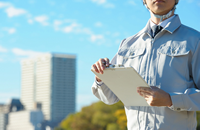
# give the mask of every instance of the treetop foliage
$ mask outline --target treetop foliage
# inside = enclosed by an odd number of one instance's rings
[[[59,127],[56,128],[56,130],[127,130],[127,125],[126,117],[124,109],[124,105],[120,102],[117,103],[113,105],[107,105],[100,101],[99,102],[93,103],[93,104],[89,106],[83,107],[81,111],[74,114],[71,114],[65,119],[60,123]]]

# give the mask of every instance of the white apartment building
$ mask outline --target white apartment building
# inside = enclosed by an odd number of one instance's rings
[[[45,119],[51,122],[59,122],[65,118],[69,113],[75,113],[76,89],[76,55],[57,54],[53,53],[48,53],[39,56],[35,58],[26,59],[21,62],[22,69],[21,100],[26,110],[30,110],[34,109],[34,103],[41,104],[41,109],[44,115]]]
[[[7,128],[7,130],[44,130],[43,126],[42,125],[42,124],[44,120],[43,114],[42,111],[20,111],[18,112],[12,112],[8,114],[9,118]]]
[[[35,98],[34,100],[35,92],[35,75],[36,77],[35,72],[35,59],[28,59],[30,60],[26,60],[22,61],[21,68],[21,101],[24,106],[25,104],[25,109],[28,110],[32,110],[34,106]]]
[[[8,123],[8,113],[0,113],[0,130],[6,130],[6,127]]]

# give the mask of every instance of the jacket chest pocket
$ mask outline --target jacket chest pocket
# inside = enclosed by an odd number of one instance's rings
[[[144,55],[146,49],[144,48],[131,48],[133,49],[129,49],[121,50],[119,51],[117,57],[118,55],[118,60],[117,58],[118,64],[122,64],[126,67],[133,67],[136,71],[139,70],[140,63],[143,55]]]
[[[190,51],[187,47],[186,44],[180,43],[181,44],[177,44],[173,45],[174,44],[167,45],[163,45],[157,50],[158,54],[158,74],[161,76],[158,76],[164,78],[162,79],[167,79],[172,80],[170,81],[177,80],[177,82],[179,78],[184,78],[186,75],[186,70],[188,73],[189,69],[189,65],[188,67],[189,61],[189,55]]]

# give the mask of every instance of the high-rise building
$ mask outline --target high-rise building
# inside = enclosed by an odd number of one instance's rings
[[[53,122],[59,122],[66,117],[70,113],[75,113],[76,89],[76,56],[74,55],[48,53],[39,56],[35,58],[26,59],[21,62],[22,69],[22,73],[21,96],[21,100],[26,110],[31,110],[37,108],[41,109],[43,113],[46,120]]]

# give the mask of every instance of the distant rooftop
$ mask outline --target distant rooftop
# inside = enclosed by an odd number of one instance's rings
[[[68,58],[76,58],[76,55],[67,54],[61,53],[51,53],[53,56],[54,57]]]
[[[10,99],[7,103],[7,105],[12,105],[10,104],[15,105],[21,105],[21,103],[19,99]]]
[[[39,53],[41,54],[37,55],[34,57],[27,58],[22,60],[21,63],[29,61],[27,62],[33,62],[37,60],[39,58],[45,58],[49,57],[47,58],[51,57],[64,58],[68,58],[75,59],[76,57],[77,56],[73,54],[59,53]]]

